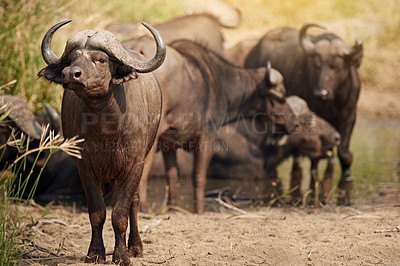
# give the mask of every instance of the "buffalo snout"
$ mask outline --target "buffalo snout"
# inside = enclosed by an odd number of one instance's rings
[[[316,89],[314,91],[314,95],[317,97],[322,98],[320,99],[325,100],[329,99],[330,95],[328,91],[329,90],[322,89],[324,90]]]
[[[293,121],[292,119],[293,123],[292,121],[292,127],[291,127],[287,130],[289,134],[296,132],[300,129],[300,125],[298,121],[296,120]]]
[[[84,77],[83,72],[81,68],[77,66],[71,66],[63,69],[62,74],[62,76],[63,84],[74,83],[78,83],[82,85],[86,86]]]

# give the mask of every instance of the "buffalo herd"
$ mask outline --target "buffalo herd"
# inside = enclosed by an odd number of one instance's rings
[[[105,262],[105,252],[102,231],[106,215],[105,197],[111,194],[112,222],[115,235],[113,262],[129,266],[131,256],[141,256],[143,247],[137,227],[139,198],[144,211],[148,206],[148,179],[155,175],[165,175],[169,189],[168,204],[176,204],[179,176],[187,172],[192,176],[195,211],[201,214],[205,209],[205,194],[207,177],[244,179],[260,178],[279,185],[277,166],[288,157],[294,157],[290,185],[293,200],[302,196],[299,189],[294,189],[302,183],[302,170],[298,160],[304,156],[311,160],[311,188],[322,203],[328,203],[328,196],[334,189],[332,183],[335,146],[342,170],[339,188],[338,204],[350,204],[352,184],[351,172],[352,154],[348,148],[356,116],[356,106],[360,91],[360,80],[357,72],[363,55],[362,41],[357,40],[354,45],[347,45],[340,37],[317,24],[306,24],[299,29],[285,27],[272,29],[259,39],[242,40],[230,49],[224,49],[224,41],[221,29],[237,27],[242,19],[242,12],[238,9],[238,22],[234,25],[224,25],[215,16],[205,13],[187,15],[162,24],[144,25],[151,34],[141,31],[138,23],[110,24],[102,31],[83,30],[69,37],[61,57],[56,56],[50,47],[55,32],[71,20],[60,22],[49,29],[42,40],[42,56],[47,65],[37,75],[51,82],[62,85],[64,92],[60,114],[46,104],[46,113],[34,114],[25,101],[14,96],[0,95],[0,103],[14,106],[5,123],[0,124],[0,140],[2,146],[13,136],[23,133],[30,137],[32,147],[38,147],[42,132],[42,125],[49,124],[50,128],[68,138],[76,136],[83,138],[81,159],[72,158],[60,151],[52,155],[42,173],[35,197],[40,202],[82,201],[86,199],[92,231],[92,237],[85,262]],[[39,158],[33,153],[26,159],[33,169],[34,176],[38,176],[49,154],[43,151]],[[1,158],[2,165],[12,162],[19,150],[6,145]],[[317,168],[319,160],[328,159],[324,178],[320,184]],[[320,35],[308,34],[310,28],[319,29]],[[215,149],[215,143],[226,144],[227,149]],[[121,43],[116,36],[131,36]],[[17,183],[29,174],[22,172]],[[161,163],[156,155],[157,151],[163,155]],[[128,223],[130,232],[126,242]]]

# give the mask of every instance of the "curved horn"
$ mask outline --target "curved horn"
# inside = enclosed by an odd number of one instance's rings
[[[140,73],[144,73],[151,72],[160,67],[164,60],[166,55],[166,49],[165,44],[159,33],[152,27],[148,24],[142,21],[142,25],[146,27],[151,33],[155,39],[157,48],[156,47],[156,52],[155,56],[151,59],[146,61],[138,60],[134,59],[130,65],[133,68],[138,72]],[[123,46],[126,51],[131,55],[132,55],[132,58],[137,58],[137,55],[135,54],[124,46]]]
[[[306,54],[311,54],[314,50],[314,44],[310,39],[307,34],[307,30],[311,27],[315,27],[326,30],[326,27],[322,26],[322,25],[310,23],[311,24],[306,24],[300,29],[299,36],[299,41],[303,50]]]
[[[267,69],[266,78],[268,78],[267,83],[269,85],[271,85],[271,78],[270,78],[272,66],[271,67],[271,63],[269,60],[267,63]]]
[[[271,63],[269,60],[267,63],[267,73],[266,78],[268,78],[267,83],[269,86],[274,87],[272,86],[277,86],[279,82],[280,81],[279,76],[276,75],[276,71],[275,73],[272,69]]]
[[[72,20],[69,19],[58,23],[50,28],[45,35],[42,41],[41,48],[42,56],[45,62],[49,65],[58,63],[60,59],[55,55],[51,48],[51,44],[52,38],[55,32],[61,27],[66,24],[70,23]]]

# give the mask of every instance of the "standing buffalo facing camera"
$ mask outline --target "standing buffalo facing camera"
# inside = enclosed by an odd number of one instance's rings
[[[63,86],[64,90],[62,106],[62,125],[64,136],[68,138],[75,136],[85,139],[82,152],[82,159],[76,161],[87,199],[89,216],[92,228],[92,237],[87,256],[85,261],[103,263],[105,259],[105,250],[102,235],[102,231],[106,216],[106,208],[103,197],[114,190],[114,198],[112,214],[112,223],[115,235],[115,247],[112,261],[124,265],[132,264],[128,256],[141,256],[143,248],[137,225],[137,215],[139,204],[138,187],[147,155],[153,145],[160,121],[162,104],[161,91],[156,79],[151,72],[161,65],[165,57],[165,47],[162,39],[154,29],[144,23],[154,36],[157,47],[156,55],[148,61],[143,61],[133,52],[125,48],[111,32],[84,30],[71,36],[68,40],[62,57],[58,58],[51,50],[51,40],[56,30],[70,21],[68,20],[55,25],[47,32],[42,42],[42,55],[48,66],[40,71],[38,75]],[[126,233],[129,218],[130,232],[127,249],[126,244]]]
[[[310,27],[325,28],[315,24],[306,24],[299,30],[291,28],[279,28],[266,33],[249,53],[245,63],[246,67],[257,67],[265,65],[266,60],[270,60],[273,67],[280,71],[284,77],[288,95],[297,95],[306,100],[311,110],[332,124],[342,136],[342,141],[338,148],[338,154],[342,168],[342,173],[339,188],[345,192],[343,197],[339,198],[339,204],[350,204],[352,184],[352,180],[350,168],[353,157],[349,149],[350,139],[356,118],[356,105],[359,96],[361,84],[357,70],[360,66],[363,53],[362,41],[357,40],[353,46],[346,45],[342,39],[335,34],[327,32],[317,35],[310,35],[306,33]]]

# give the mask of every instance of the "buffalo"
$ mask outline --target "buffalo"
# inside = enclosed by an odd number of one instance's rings
[[[316,192],[316,180],[319,185],[318,172],[318,163],[321,159],[328,158],[332,158],[333,154],[333,148],[339,145],[341,141],[341,136],[333,126],[328,122],[309,110],[305,101],[297,96],[288,96],[288,102],[294,112],[298,117],[299,125],[298,129],[287,137],[286,141],[280,145],[269,145],[267,149],[267,154],[264,165],[267,177],[275,179],[277,176],[276,166],[289,156],[293,156],[293,162],[290,187],[292,197],[296,198],[300,197],[300,188],[302,180],[302,169],[300,165],[300,156],[307,156],[311,161],[311,189]],[[324,200],[330,192],[331,186],[330,186],[333,176],[332,169],[328,167],[323,183],[323,190],[320,191]]]
[[[224,24],[215,16],[209,13],[196,13],[179,17],[163,23],[155,24],[153,26],[161,35],[164,41],[168,44],[175,40],[186,39],[194,41],[220,54],[223,52],[224,38],[221,31],[221,28],[233,29],[239,26],[242,20],[243,15],[241,9],[235,8],[238,15],[238,21],[232,25]],[[111,24],[105,27],[111,32],[123,34],[128,36],[137,31],[139,25],[136,23],[122,23],[118,24]]]
[[[265,191],[269,199],[275,197],[280,190],[279,186],[280,182],[276,169],[279,164],[291,156],[295,157],[291,179],[291,189],[301,185],[302,179],[302,170],[300,166],[300,156],[309,158],[312,162],[311,172],[315,175],[318,161],[324,158],[331,158],[333,154],[333,148],[340,143],[340,134],[326,121],[309,110],[305,101],[296,96],[289,96],[286,100],[298,119],[299,127],[293,132],[281,138],[276,138],[270,133],[265,130],[266,117],[261,114],[250,119],[241,119],[225,125],[218,130],[216,141],[220,145],[213,151],[213,155],[208,169],[207,176],[212,178],[231,179],[266,180]],[[190,176],[192,169],[193,160],[189,153],[177,151],[179,176]],[[164,170],[161,157],[156,157],[151,172],[151,176],[164,176]],[[294,189],[291,194],[296,200],[300,195],[300,189]],[[330,191],[321,190],[321,193],[329,193]],[[323,183],[330,181],[324,179]],[[316,186],[311,183],[312,188]]]
[[[229,147],[228,151],[222,150],[215,152],[209,168],[209,176],[220,178],[267,178],[269,184],[280,184],[276,169],[279,164],[291,156],[298,158],[300,156],[305,156],[311,159],[312,163],[312,173],[316,172],[318,161],[323,158],[330,158],[333,154],[333,148],[340,143],[340,135],[328,122],[309,111],[305,101],[295,96],[289,96],[286,100],[298,118],[299,127],[293,132],[280,139],[273,138],[271,135],[259,130],[265,122],[263,117],[258,117],[254,120],[243,120],[238,123],[232,123],[224,127],[229,128],[221,130],[219,135],[217,141],[223,143],[227,143]],[[297,172],[292,173],[291,188],[300,185],[302,175]],[[302,171],[297,159],[295,159],[293,168]],[[299,197],[299,190],[295,190],[292,196]],[[301,106],[300,110],[297,108]]]
[[[70,138],[74,136],[85,139],[82,148],[82,159],[76,161],[83,187],[86,195],[89,215],[92,231],[91,243],[85,261],[103,263],[105,259],[105,249],[102,236],[102,231],[106,216],[106,208],[103,197],[114,191],[113,196],[112,223],[115,235],[115,246],[113,256],[113,262],[123,265],[131,264],[129,256],[142,256],[143,245],[138,231],[137,218],[139,203],[138,187],[147,155],[154,143],[160,120],[162,104],[161,90],[152,72],[160,66],[164,60],[166,51],[162,38],[150,25],[142,23],[153,34],[157,47],[155,56],[147,61],[142,60],[139,55],[125,48],[111,32],[86,30],[73,34],[68,40],[62,58],[57,57],[51,49],[51,40],[56,30],[72,20],[68,20],[58,23],[49,29],[42,41],[42,55],[47,66],[39,72],[38,76],[63,86],[64,90],[61,113],[62,121],[62,129],[65,137]],[[130,227],[128,249],[126,245],[126,232],[129,219]]]
[[[62,151],[57,151],[48,158],[50,154],[49,150],[43,150],[41,153],[34,152],[27,155],[24,166],[19,173],[18,178],[14,184],[15,188],[20,187],[22,183],[28,181],[24,193],[19,192],[19,197],[27,198],[34,186],[39,175],[40,175],[33,197],[37,203],[48,203],[52,201],[57,203],[80,202],[84,201],[84,194],[77,169],[75,163],[71,157]],[[29,150],[37,149],[40,145],[40,138],[43,133],[43,127],[49,124],[49,130],[52,130],[56,134],[60,133],[60,120],[59,115],[50,105],[46,104],[46,112],[41,114],[34,114],[25,101],[18,97],[9,95],[0,96],[1,105],[7,104],[12,107],[12,111],[0,125],[0,146],[5,145],[0,164],[3,170],[14,161],[18,155],[18,148],[6,145],[7,141],[20,138],[22,133],[30,139]]]
[[[243,66],[245,65],[245,61],[249,53],[255,46],[258,42],[260,38],[247,38],[249,39],[245,39],[238,42],[234,45],[228,48],[224,49],[223,54],[224,57],[233,64],[244,67]]]
[[[289,119],[293,113],[285,101],[285,90],[282,77],[278,71],[270,68],[245,69],[232,65],[216,53],[194,42],[187,40],[178,40],[167,46],[168,53],[164,64],[155,73],[163,92],[163,116],[161,120],[158,142],[158,148],[163,154],[167,179],[169,184],[169,203],[173,204],[176,199],[176,185],[178,178],[178,172],[176,156],[176,149],[181,148],[188,151],[194,152],[194,159],[192,175],[196,202],[195,210],[200,213],[204,211],[204,193],[206,185],[207,170],[213,154],[213,146],[219,130],[223,125],[241,118],[247,118],[263,114],[267,119],[263,126],[272,131],[273,125],[282,134],[293,131],[297,121]],[[147,57],[153,53],[152,48],[145,42],[150,39],[145,36],[125,43],[127,47],[140,52]],[[146,196],[147,179],[145,173],[141,185],[141,196],[143,204]]]
[[[327,32],[317,35],[306,34],[310,27],[325,28],[316,24],[306,24],[299,30],[292,28],[280,28],[267,32],[250,52],[245,63],[245,67],[257,67],[265,65],[266,60],[270,60],[273,66],[283,74],[288,95],[297,95],[306,100],[311,110],[332,124],[342,136],[342,140],[338,148],[338,154],[342,169],[341,179],[338,188],[344,192],[338,201],[339,204],[350,204],[352,184],[351,167],[353,156],[349,149],[350,138],[356,119],[356,106],[359,96],[361,84],[357,70],[360,66],[363,53],[363,46],[361,41],[357,40],[353,46],[346,45],[341,38],[333,33]],[[330,161],[328,168],[333,166]]]

